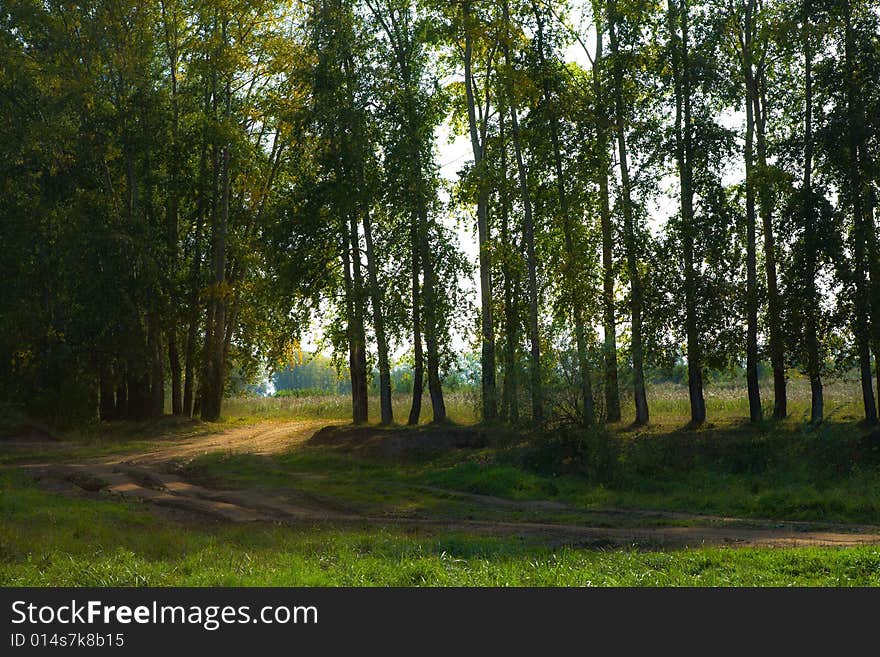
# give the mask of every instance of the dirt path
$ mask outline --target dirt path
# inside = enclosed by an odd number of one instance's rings
[[[155,449],[140,454],[124,456],[124,462],[151,465],[166,464],[173,461],[189,461],[199,456],[213,452],[234,453],[249,453],[259,455],[269,455],[279,452],[306,441],[318,430],[327,425],[327,421],[300,421],[296,422],[267,422],[179,440],[170,440],[157,445]],[[110,458],[105,462],[112,463],[123,462],[118,459]]]
[[[267,423],[188,438],[158,442],[148,451],[69,465],[46,464],[26,466],[44,484],[62,492],[105,494],[191,513],[225,522],[271,522],[275,523],[328,522],[336,524],[388,524],[419,527],[427,531],[446,530],[492,535],[537,537],[553,545],[602,545],[683,546],[720,545],[749,546],[854,546],[880,543],[880,527],[779,522],[667,512],[612,509],[590,512],[613,520],[612,527],[583,524],[425,517],[374,516],[352,512],[325,498],[294,489],[275,494],[252,490],[220,490],[195,484],[174,473],[172,466],[214,451],[271,455],[306,441],[327,422],[301,422]],[[437,488],[423,487],[441,494],[466,499],[479,509],[493,510],[565,512],[578,510],[556,501],[522,502]]]

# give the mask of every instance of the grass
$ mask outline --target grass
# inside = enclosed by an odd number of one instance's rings
[[[238,424],[267,420],[313,420],[317,419],[338,420],[350,419],[351,411],[351,398],[345,395],[321,395],[270,397],[238,397],[225,400],[223,407],[224,422]],[[460,424],[474,424],[477,420],[477,400],[473,394],[464,392],[445,393],[444,399],[450,421]],[[395,417],[404,421],[408,417],[410,408],[410,396],[397,394],[393,396],[392,404]],[[370,395],[370,417],[376,418],[380,417],[378,395]],[[422,424],[431,422],[430,402],[426,396],[421,417]]]
[[[190,476],[215,486],[284,490],[292,487],[331,498],[341,508],[374,513],[467,513],[469,508],[462,500],[451,499],[446,490],[487,495],[514,500],[548,500],[568,505],[573,511],[588,512],[609,508],[662,510],[752,518],[818,522],[880,524],[880,444],[865,443],[863,430],[854,422],[829,423],[813,430],[785,421],[756,428],[738,423],[701,431],[673,430],[663,433],[655,427],[639,435],[616,433],[607,438],[615,455],[603,473],[590,475],[576,462],[560,468],[557,448],[516,445],[511,447],[464,450],[442,455],[387,459],[373,458],[322,447],[299,448],[269,458],[238,454],[213,453],[196,459],[189,466]]]
[[[731,585],[880,585],[880,547],[775,549],[725,548],[674,550],[617,549],[551,544],[537,537],[494,537],[420,527],[321,524],[233,526],[156,513],[153,509],[119,500],[68,497],[39,488],[11,466],[23,461],[80,459],[142,450],[158,442],[266,421],[346,418],[348,398],[315,396],[229,400],[219,426],[170,418],[144,423],[115,423],[84,427],[59,449],[0,452],[0,585],[175,585],[198,586],[235,585],[607,585],[624,586]],[[534,438],[529,443],[389,459],[322,447],[297,448],[271,457],[215,453],[198,458],[188,466],[190,477],[214,485],[273,491],[301,490],[339,508],[367,514],[581,523],[599,526],[608,521],[603,508],[653,509],[771,519],[880,524],[880,446],[864,440],[866,432],[859,424],[858,384],[839,380],[826,385],[830,421],[815,429],[803,424],[809,393],[804,381],[792,380],[789,419],[751,427],[742,420],[747,411],[742,388],[714,384],[706,390],[711,425],[699,430],[687,430],[687,389],[667,384],[651,386],[652,425],[635,430],[622,423],[590,445],[606,444],[612,457],[605,469],[584,467],[593,457],[589,450],[563,465],[564,435],[554,435],[556,443]],[[453,419],[462,425],[474,422],[474,403],[465,395],[447,397]],[[474,502],[469,493],[514,500],[558,503],[539,510]],[[407,399],[395,399],[397,417],[405,416]]]
[[[531,541],[470,536],[454,533],[414,534],[390,528],[361,527],[353,528],[255,525],[239,526],[181,523],[130,503],[63,498],[36,488],[16,473],[0,472],[0,512],[5,521],[0,526],[0,585],[145,586],[237,586],[241,585],[298,586],[516,586],[531,585],[554,586],[785,586],[880,586],[880,548],[822,549],[712,549],[657,551],[550,548]]]

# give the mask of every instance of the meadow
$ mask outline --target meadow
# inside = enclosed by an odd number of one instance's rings
[[[487,445],[470,449],[411,452],[391,458],[372,452],[303,442],[268,455],[218,449],[175,464],[175,470],[191,482],[219,489],[253,491],[266,495],[307,497],[326,509],[357,515],[365,521],[286,521],[230,524],[100,494],[73,495],[36,482],[19,466],[40,460],[67,463],[143,452],[158,445],[303,420],[343,424],[350,400],[336,396],[229,399],[221,424],[166,419],[144,423],[104,423],[72,433],[50,450],[44,445],[0,451],[0,581],[1,585],[316,585],[430,585],[600,585],[625,586],[880,585],[880,547],[782,547],[654,544],[650,541],[586,540],[527,531],[493,531],[471,523],[557,523],[622,530],[643,527],[712,527],[723,521],[745,529],[795,523],[798,530],[860,531],[880,524],[880,442],[859,423],[856,382],[834,381],[827,386],[829,421],[815,428],[802,421],[808,399],[803,381],[793,380],[790,418],[753,427],[743,421],[742,388],[713,385],[706,391],[711,423],[698,430],[686,429],[686,389],[666,383],[650,388],[654,418],[650,426],[635,431],[624,421],[587,439],[563,428],[542,434],[490,432]],[[460,394],[448,396],[451,417],[463,426],[474,422],[473,397]]]

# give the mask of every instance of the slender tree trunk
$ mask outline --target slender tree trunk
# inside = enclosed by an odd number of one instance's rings
[[[507,176],[508,168],[508,156],[506,136],[506,122],[503,112],[499,116],[499,135],[500,179],[499,185],[500,243],[505,249],[501,264],[503,283],[505,338],[502,396],[502,418],[514,426],[519,420],[518,394],[517,351],[519,339],[519,321],[517,309],[518,294],[515,293],[514,270],[511,266],[511,259],[514,255],[510,232],[510,202]]]
[[[519,176],[519,182],[524,210],[523,239],[526,249],[526,258],[529,306],[530,374],[530,390],[532,401],[532,420],[537,424],[543,423],[544,415],[538,314],[537,263],[535,248],[533,215],[529,189],[528,174],[524,161],[520,142],[518,120],[516,110],[512,105],[510,109],[512,135]]]
[[[411,259],[412,293],[412,329],[414,349],[413,384],[412,402],[408,420],[408,424],[412,426],[418,425],[420,418],[424,385],[424,358],[422,344],[420,273],[420,245],[419,214],[414,210],[411,214],[410,239]]]
[[[153,417],[161,417],[164,412],[164,352],[162,346],[160,320],[157,313],[151,313],[148,317],[148,343],[151,363],[149,381],[149,415]]]
[[[619,53],[617,34],[617,23],[619,19],[616,6],[616,0],[609,0],[609,32],[613,67],[615,114],[619,160],[621,172],[621,203],[624,221],[624,243],[626,251],[627,267],[631,290],[631,344],[633,364],[633,381],[636,425],[648,424],[649,412],[645,388],[642,325],[643,293],[641,275],[639,271],[631,196],[631,184],[628,165],[628,153],[626,139],[626,118],[623,94],[623,71]]]
[[[231,185],[230,172],[231,155],[229,142],[223,145],[221,156],[220,207],[213,219],[212,234],[212,293],[210,305],[211,309],[210,317],[211,327],[209,338],[206,343],[208,366],[202,391],[201,416],[202,421],[217,421],[220,416],[225,377],[225,336],[227,304],[226,281],[226,246],[229,218]],[[224,117],[228,124],[231,114],[231,82],[227,76],[224,89],[225,99]],[[226,44],[228,24],[225,20],[222,24],[222,42]]]
[[[818,273],[818,256],[814,230],[814,210],[812,196],[812,168],[813,146],[812,115],[812,52],[809,0],[805,0],[803,7],[803,46],[805,79],[804,146],[803,217],[806,258],[805,278],[806,286],[806,301],[804,329],[807,354],[807,368],[811,386],[811,422],[815,424],[822,422],[824,415],[824,397],[821,377],[822,365],[817,324],[817,310],[819,302],[815,281]]]
[[[876,200],[869,196],[866,214],[867,224],[869,269],[870,283],[869,291],[871,296],[872,328],[872,347],[874,355],[875,372],[878,398],[880,395],[880,246],[878,246],[877,227],[874,217]]]
[[[189,304],[189,318],[184,360],[184,384],[183,389],[182,412],[184,416],[190,417],[194,415],[194,402],[196,359],[196,351],[198,335],[198,328],[202,307],[199,301],[199,289],[201,250],[202,219],[198,217],[196,229],[196,235],[193,258]]]
[[[418,140],[418,132],[415,128],[414,113],[411,107],[409,114],[412,130],[410,141],[413,149],[414,177],[417,183],[417,195],[419,226],[417,233],[420,251],[420,260],[423,276],[422,299],[424,303],[424,331],[427,360],[427,374],[429,394],[431,399],[433,423],[446,423],[447,415],[440,374],[439,320],[440,304],[437,294],[438,286],[435,267],[435,262],[431,247],[427,184],[425,178],[421,150]]]
[[[477,177],[478,190],[477,209],[480,279],[481,321],[481,354],[482,406],[483,422],[493,423],[497,416],[497,398],[495,378],[495,345],[492,300],[491,259],[489,243],[490,237],[488,222],[488,190],[485,182],[483,140],[481,140],[476,114],[474,83],[472,68],[473,49],[472,38],[468,30],[465,36],[465,84],[468,112],[469,129],[474,159],[474,172]],[[470,13],[470,2],[465,2],[465,13]]]
[[[172,414],[181,415],[183,411],[181,374],[181,365],[177,343],[178,297],[176,286],[176,274],[178,266],[179,198],[180,141],[179,132],[178,73],[178,58],[177,25],[170,26],[165,3],[161,3],[161,8],[165,33],[166,53],[168,57],[171,86],[171,105],[172,113],[169,173],[169,189],[167,195],[166,213],[169,266],[167,274],[169,290],[168,294],[173,310],[170,314],[165,331],[168,348],[171,388]],[[171,20],[177,20],[175,15]]]
[[[184,380],[182,404],[181,412],[183,416],[189,417],[193,416],[193,402],[194,402],[196,347],[200,306],[198,302],[198,296],[196,293],[195,300],[191,299],[189,323],[187,329],[187,336],[184,359]]]
[[[179,352],[177,346],[176,327],[170,327],[167,331],[168,352],[171,384],[172,413],[176,416],[182,415],[183,411],[182,394],[182,371]]]
[[[537,266],[534,233],[534,224],[528,171],[525,165],[520,137],[519,123],[512,85],[508,85],[508,99],[511,124],[511,133],[518,173],[520,191],[523,208],[523,238],[526,249],[526,255],[529,307],[530,375],[530,388],[532,403],[532,419],[535,424],[541,424],[544,419],[544,413],[538,311]],[[503,47],[507,67],[512,66],[509,50],[505,39]],[[506,28],[509,32],[508,2],[504,0],[503,9]]]
[[[350,251],[349,255],[351,266],[351,292],[352,312],[350,316],[351,332],[351,350],[353,355],[354,365],[351,373],[354,410],[353,415],[354,424],[368,423],[368,399],[366,343],[364,320],[364,288],[357,223],[353,216],[349,219],[349,226],[347,242]]]
[[[594,72],[593,78],[598,147],[601,151],[602,164],[599,168],[597,178],[600,206],[600,218],[602,239],[603,303],[603,341],[605,418],[607,422],[619,422],[621,417],[618,377],[616,322],[615,295],[615,278],[613,248],[614,239],[611,213],[608,174],[610,167],[609,149],[611,145],[610,124],[602,81],[604,63],[603,54],[603,25],[597,25],[597,29]]]
[[[116,387],[115,404],[114,417],[117,419],[124,419],[129,416],[128,399],[128,394],[125,374],[118,371],[117,365],[116,380]]]
[[[440,375],[440,364],[439,345],[437,333],[438,321],[437,317],[438,303],[436,296],[437,285],[433,261],[431,257],[429,245],[427,209],[423,208],[425,213],[422,218],[422,224],[424,228],[422,235],[422,257],[424,281],[425,319],[425,338],[427,353],[427,364],[428,386],[432,404],[433,422],[438,423],[446,422],[447,416]]]
[[[368,277],[374,326],[376,337],[378,356],[380,399],[380,413],[382,425],[389,425],[393,423],[393,414],[391,394],[391,382],[388,344],[385,327],[385,320],[382,308],[382,295],[379,285],[372,234],[372,225],[368,209],[363,212],[362,221],[365,240]]]
[[[149,413],[149,380],[148,376],[139,374],[137,365],[134,360],[129,360],[126,369],[127,377],[128,405],[127,403],[128,415],[128,419],[137,420],[143,420]]]
[[[352,272],[355,265],[352,259],[351,236],[348,227],[343,227],[342,254],[345,294],[347,339],[349,347],[349,365],[352,400],[352,415],[354,424],[362,424],[367,422],[368,416],[364,402],[366,395],[366,371],[362,366],[364,350],[362,324],[357,317],[359,305],[356,296],[355,282]]]
[[[864,137],[863,112],[859,97],[864,92],[860,85],[856,69],[851,11],[851,0],[844,0],[845,47],[844,51],[847,83],[847,114],[848,122],[850,199],[853,213],[853,235],[854,275],[856,291],[854,304],[855,330],[858,352],[865,419],[867,423],[875,424],[878,420],[871,369],[871,320],[880,322],[880,318],[871,318],[868,284],[866,277],[866,244],[868,240],[863,201],[862,168],[859,159],[859,153]]]
[[[699,426],[705,422],[706,410],[703,392],[702,359],[697,313],[697,274],[694,261],[694,239],[695,227],[693,205],[693,163],[691,103],[691,82],[688,31],[689,8],[686,0],[669,0],[670,36],[673,45],[672,54],[676,107],[676,156],[680,181],[681,205],[681,234],[684,265],[686,318],[685,325],[687,348],[689,395],[692,425]],[[680,37],[675,22],[674,17],[678,18]]]
[[[188,306],[189,317],[187,331],[184,360],[184,380],[182,410],[183,415],[189,417],[194,415],[194,403],[196,360],[196,352],[199,320],[202,308],[199,301],[201,272],[203,228],[207,205],[207,161],[208,139],[207,128],[204,128],[202,134],[202,145],[200,150],[195,233],[190,268],[190,284]],[[205,90],[204,109],[206,116],[210,110],[210,92]]]
[[[112,369],[104,356],[99,367],[99,420],[106,421],[116,418],[116,403],[114,386]]]
[[[350,240],[347,227],[342,227],[342,243],[341,250],[344,286],[344,294],[346,313],[346,333],[349,352],[349,368],[352,402],[352,417],[355,424],[361,423],[363,419],[359,418],[359,403],[361,395],[360,389],[359,361],[355,333],[353,280],[351,273],[351,265]]]
[[[753,46],[753,26],[755,7],[755,0],[747,0],[744,31],[743,63],[746,85],[746,130],[745,141],[747,260],[747,291],[746,295],[747,315],[746,368],[750,418],[752,422],[760,422],[763,418],[758,375],[758,344],[757,340],[758,322],[758,313],[756,221],[754,166],[754,137],[755,125],[753,107],[751,99],[754,89],[752,52]]]
[[[391,43],[405,94],[404,119],[408,144],[411,151],[412,168],[409,172],[409,192],[415,202],[410,217],[410,235],[413,312],[414,362],[414,388],[409,424],[418,424],[421,411],[424,381],[424,355],[422,347],[422,333],[423,329],[427,351],[428,381],[434,422],[446,421],[446,411],[440,376],[440,356],[438,320],[439,308],[436,290],[435,262],[430,243],[429,200],[429,189],[422,155],[424,122],[415,106],[419,85],[413,83],[411,61],[414,51],[412,47],[415,36],[411,31],[412,5],[399,6],[401,13],[395,21],[395,10],[389,6],[386,16],[380,8],[368,2],[368,6],[381,25]],[[418,280],[421,273],[423,277],[423,284]]]
[[[752,102],[755,119],[758,172],[760,176],[758,183],[758,200],[764,240],[764,256],[768,301],[768,320],[770,357],[774,380],[774,419],[784,419],[787,415],[787,384],[786,379],[784,341],[782,333],[782,306],[778,284],[775,241],[772,216],[773,210],[773,198],[772,191],[766,177],[768,169],[767,161],[766,128],[767,111],[766,98],[764,91],[765,77],[762,70],[753,82],[752,93]]]

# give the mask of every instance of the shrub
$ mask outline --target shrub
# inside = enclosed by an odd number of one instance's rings
[[[556,429],[539,434],[525,454],[524,463],[527,468],[546,474],[577,474],[597,483],[610,481],[613,477],[619,454],[619,447],[616,440],[604,427],[597,426],[590,428],[566,427]]]

